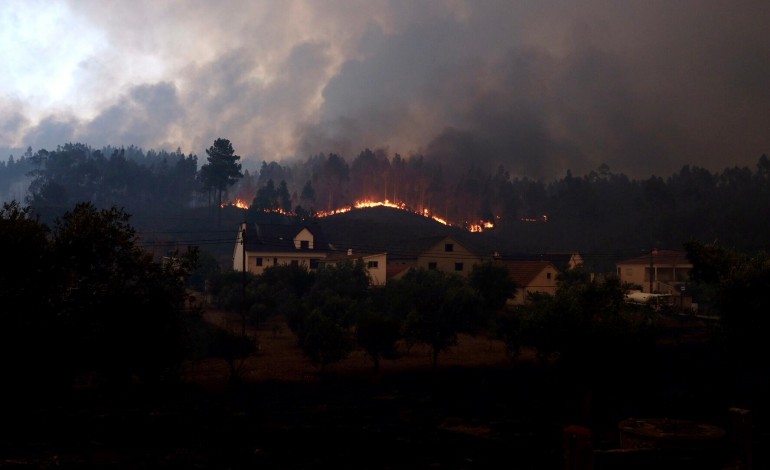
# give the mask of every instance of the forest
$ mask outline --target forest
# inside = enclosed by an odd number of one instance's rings
[[[388,201],[421,214],[436,216],[459,228],[485,223],[498,239],[506,239],[505,249],[523,253],[580,251],[588,263],[605,270],[619,258],[634,256],[653,247],[676,249],[693,239],[749,251],[766,249],[770,207],[770,159],[761,154],[754,168],[732,166],[716,172],[694,165],[685,165],[676,174],[633,179],[604,165],[584,175],[568,174],[550,181],[511,174],[502,165],[489,172],[469,161],[466,168],[449,167],[415,154],[407,158],[380,150],[365,149],[350,160],[334,153],[319,153],[302,160],[283,162],[262,162],[258,170],[243,170],[231,142],[221,139],[229,144],[231,174],[222,181],[213,181],[211,157],[199,160],[198,155],[127,147],[95,149],[85,144],[67,143],[49,151],[28,149],[23,155],[0,162],[0,200],[15,200],[29,204],[33,212],[49,223],[79,202],[88,201],[99,208],[120,207],[132,215],[139,230],[157,229],[151,221],[168,216],[179,217],[211,207],[211,228],[218,228],[219,206],[238,203],[240,207],[251,206],[252,211],[278,211],[307,218],[354,205],[357,201]]]

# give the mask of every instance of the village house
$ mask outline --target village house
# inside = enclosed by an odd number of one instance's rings
[[[435,269],[448,273],[452,273],[460,275],[464,277],[468,277],[474,265],[478,264],[482,262],[482,258],[463,246],[450,236],[436,237],[428,242],[427,248],[420,252],[417,257],[416,264],[416,268]]]
[[[555,295],[557,286],[556,281],[558,270],[551,261],[537,260],[501,260],[495,262],[499,263],[507,269],[510,279],[513,281],[517,288],[515,296],[506,302],[510,305],[522,305],[526,303],[528,298],[528,294],[535,293],[543,293],[551,295]]]
[[[333,248],[325,239],[319,226],[312,224],[308,225],[294,224],[267,224],[243,223],[238,231],[233,258],[233,270],[240,271],[245,270],[257,275],[262,274],[267,267],[282,265],[291,265],[304,266],[310,269],[316,269],[321,261],[326,257],[328,251]]]
[[[686,291],[686,283],[693,266],[683,251],[653,249],[649,253],[625,260],[616,263],[617,274],[621,282],[639,287],[642,293],[664,294],[672,296],[673,303],[684,308],[690,308],[691,298]]]
[[[655,249],[646,254],[616,263],[618,278],[624,283],[640,286],[641,290],[646,293],[679,294],[686,282],[693,267],[684,251],[664,250]]]
[[[448,273],[458,274],[467,278],[474,266],[482,262],[482,258],[461,244],[451,236],[441,236],[423,239],[424,248],[417,255],[417,259],[415,265],[417,268],[434,269]]]
[[[388,261],[386,273],[387,279],[400,279],[412,268],[434,269],[447,273],[456,274],[467,278],[475,265],[485,260],[451,236],[441,236],[418,238],[405,241],[393,247],[388,252]]]
[[[321,266],[336,265],[341,262],[350,261],[354,262],[361,260],[368,272],[371,286],[381,287],[386,285],[387,276],[386,272],[387,268],[387,252],[354,252],[351,248],[343,252],[328,252],[326,258],[319,262]]]

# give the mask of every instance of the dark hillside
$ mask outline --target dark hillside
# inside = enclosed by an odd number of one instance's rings
[[[529,236],[543,240],[547,237],[545,233],[551,229],[543,224],[521,224],[514,230],[509,227],[474,233],[457,226],[448,226],[426,217],[407,211],[386,207],[374,207],[352,210],[348,212],[315,219],[309,219],[304,222],[317,224],[323,231],[327,240],[337,249],[344,250],[351,248],[358,251],[387,251],[391,253],[407,251],[420,251],[423,247],[410,250],[410,246],[421,247],[419,240],[450,235],[463,245],[481,256],[490,256],[496,252],[505,257],[546,253],[549,249],[528,245],[523,241]],[[176,248],[184,250],[187,245],[198,246],[213,256],[225,269],[231,265],[235,239],[239,225],[245,221],[274,224],[290,223],[293,219],[277,213],[249,212],[233,206],[227,206],[222,209],[220,221],[215,210],[207,207],[193,208],[178,212],[155,213],[147,212],[132,214],[130,220],[146,248],[157,256],[162,256]]]
[[[357,209],[344,213],[318,219],[318,223],[331,243],[340,250],[349,248],[365,251],[392,251],[410,241],[425,238],[449,235],[467,247],[482,255],[490,255],[504,245],[492,232],[472,233],[459,227],[447,226],[434,220],[411,212],[385,207],[372,207],[374,208]]]
[[[192,208],[179,212],[162,214],[142,213],[132,214],[130,222],[137,232],[143,246],[157,256],[162,256],[175,249],[185,250],[187,246],[196,246],[212,255],[224,267],[231,266],[235,240],[239,226],[244,220],[245,211],[236,207],[229,206],[222,208],[221,221],[214,209],[208,207]]]

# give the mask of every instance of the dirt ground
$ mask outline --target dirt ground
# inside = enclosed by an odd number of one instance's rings
[[[661,393],[652,385],[629,388],[627,383],[593,393],[589,399],[536,363],[526,350],[515,362],[510,359],[502,342],[484,337],[461,336],[457,345],[439,357],[439,367],[433,370],[430,352],[422,345],[403,350],[400,359],[382,362],[380,373],[374,374],[371,361],[359,350],[322,373],[303,356],[286,324],[280,323],[246,331],[259,342],[259,353],[238,365],[243,382],[230,385],[227,364],[221,360],[207,360],[185,365],[183,386],[150,395],[137,391],[109,397],[80,394],[63,406],[52,405],[27,413],[5,417],[0,439],[0,468],[77,468],[326,469],[564,469],[564,426],[581,425],[593,432],[593,443],[599,450],[618,447],[617,422],[630,416],[718,411],[702,417],[718,420],[724,404],[708,397],[697,397],[706,407],[681,407],[696,395],[673,386]],[[208,310],[206,320],[240,332],[240,317]],[[673,344],[689,341],[700,332],[682,326],[673,329],[666,341]],[[717,468],[718,458],[705,467],[702,460],[673,468]]]
[[[279,319],[259,329],[247,327],[247,335],[254,338],[258,346],[257,354],[239,363],[239,371],[245,382],[263,382],[308,383],[317,381],[320,377],[320,370],[309,361],[298,346],[296,338],[283,320]],[[460,335],[458,344],[439,356],[439,369],[457,367],[484,367],[509,368],[513,364],[502,341],[484,336]],[[399,346],[400,358],[392,360],[381,360],[380,375],[386,375],[396,372],[432,370],[432,358],[430,349],[426,345],[418,344],[408,348]],[[193,383],[214,387],[218,384],[226,384],[229,373],[226,363],[221,359],[212,359],[186,365],[185,378]],[[364,377],[373,375],[373,362],[362,350],[355,350],[347,359],[327,366],[326,374],[336,376],[353,376]],[[214,324],[237,333],[242,330],[241,321],[239,315],[211,309],[205,312],[204,318]],[[532,358],[530,351],[524,351],[518,361],[526,361]]]

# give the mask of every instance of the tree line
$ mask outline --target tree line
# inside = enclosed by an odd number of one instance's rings
[[[136,147],[93,149],[84,144],[65,144],[52,151],[28,149],[23,156],[0,163],[0,193],[8,201],[25,192],[34,211],[44,214],[56,207],[60,213],[69,205],[88,200],[101,208],[117,205],[136,215],[161,211],[172,213],[202,206],[219,207],[224,203],[240,199],[254,210],[278,210],[308,217],[319,212],[347,207],[359,200],[389,200],[419,212],[426,211],[457,224],[466,226],[483,221],[494,222],[496,233],[521,252],[572,251],[603,253],[621,257],[654,247],[679,248],[689,239],[714,240],[734,248],[753,250],[767,247],[766,235],[770,221],[762,215],[770,211],[770,160],[762,154],[754,168],[734,167],[715,172],[688,164],[675,174],[634,180],[603,165],[581,177],[570,174],[549,181],[512,175],[502,166],[491,172],[469,162],[467,168],[446,168],[440,161],[365,149],[349,161],[335,153],[320,153],[301,160],[283,163],[263,161],[258,172],[242,171],[239,157],[228,139],[217,139],[207,151],[207,160],[199,167],[198,156],[180,152],[144,152]]]
[[[330,265],[311,271],[302,266],[269,266],[262,275],[223,272],[210,278],[209,290],[215,306],[242,314],[249,324],[263,327],[285,319],[307,357],[323,371],[328,365],[344,359],[357,347],[369,354],[376,372],[382,359],[396,359],[398,355],[397,343],[426,345],[431,351],[434,367],[438,362],[440,354],[454,346],[460,333],[474,334],[486,329],[494,320],[493,315],[504,306],[505,300],[513,295],[515,287],[503,267],[486,263],[475,267],[469,279],[435,270],[412,269],[402,279],[390,281],[385,288],[372,288],[365,264],[360,260]]]

